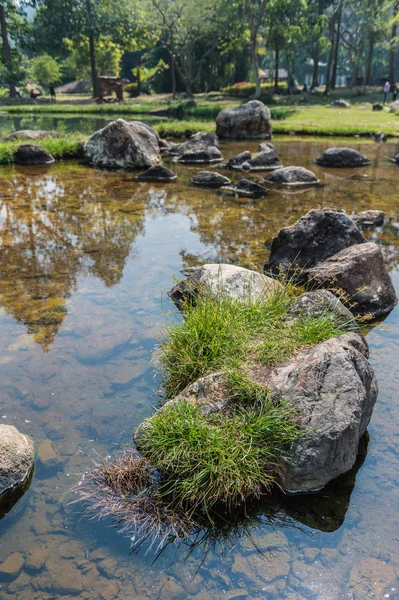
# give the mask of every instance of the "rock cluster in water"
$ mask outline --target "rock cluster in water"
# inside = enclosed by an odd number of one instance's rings
[[[346,295],[354,313],[361,315],[370,315],[374,318],[387,313],[397,304],[397,298],[393,285],[385,266],[380,248],[374,243],[366,241],[355,223],[345,212],[324,209],[310,211],[292,226],[283,228],[273,240],[270,257],[264,268],[265,272],[278,276],[285,272],[299,281],[306,281],[308,285],[314,287],[333,288]]]
[[[308,434],[294,444],[292,461],[285,464],[279,480],[281,487],[291,493],[307,493],[321,489],[331,480],[351,469],[355,462],[360,439],[365,432],[371,417],[378,390],[376,379],[368,360],[368,346],[351,314],[338,298],[325,289],[302,294],[288,312],[285,318],[292,321],[302,316],[317,317],[329,311],[334,313],[348,326],[349,332],[321,343],[271,368],[256,363],[249,366],[250,376],[255,383],[268,389],[272,397],[279,401],[287,400],[300,412],[298,417],[306,428]],[[275,291],[273,279],[263,277],[259,273],[231,265],[212,264],[183,271],[188,276],[168,293],[171,298],[181,310],[200,293],[205,290],[218,295],[225,295],[237,302],[256,301]],[[226,374],[220,371],[201,378],[192,384],[181,394],[168,403],[174,403],[184,400],[197,404],[201,412],[206,414],[225,409],[230,400],[226,380]],[[135,438],[138,448],[145,423],[136,431]]]

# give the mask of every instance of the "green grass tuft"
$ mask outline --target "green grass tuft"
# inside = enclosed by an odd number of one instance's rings
[[[288,404],[274,405],[264,390],[259,390],[245,407],[237,404],[229,416],[218,413],[206,416],[201,414],[198,407],[184,400],[158,411],[148,422],[144,435],[140,440],[140,448],[143,454],[163,475],[160,492],[184,508],[191,507],[207,514],[215,504],[223,502],[229,509],[248,498],[257,498],[263,493],[270,490],[283,461],[287,459],[287,453],[291,445],[301,433],[301,429],[295,418],[296,414]]]
[[[231,370],[250,362],[260,362],[265,365],[272,365],[297,352],[300,348],[320,342],[340,334],[345,330],[345,324],[332,314],[327,313],[315,318],[298,318],[292,324],[285,321],[284,316],[288,308],[295,300],[295,291],[289,286],[284,288],[284,292],[277,292],[264,301],[248,303],[236,302],[221,295],[201,294],[194,303],[187,306],[184,314],[185,319],[167,327],[165,339],[160,348],[160,360],[163,368],[165,393],[168,398],[173,397],[198,378],[221,369]]]
[[[81,149],[81,142],[84,138],[80,135],[73,135],[73,136],[62,138],[46,138],[37,142],[29,140],[7,141],[0,142],[0,164],[10,164],[14,162],[15,153],[18,146],[25,143],[31,143],[39,145],[51,154],[57,159],[70,158],[74,158],[78,156]]]

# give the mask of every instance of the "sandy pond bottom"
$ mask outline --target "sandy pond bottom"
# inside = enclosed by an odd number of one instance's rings
[[[398,308],[368,332],[372,363],[381,388],[370,428],[354,471],[313,498],[293,498],[272,507],[266,504],[230,532],[227,526],[221,539],[211,536],[198,545],[168,546],[154,564],[154,552],[145,547],[130,555],[130,536],[118,534],[110,522],[87,521],[72,492],[81,475],[99,457],[110,456],[131,442],[132,428],[153,411],[159,379],[150,361],[165,322],[178,314],[165,295],[182,266],[219,260],[261,267],[268,255],[271,240],[282,226],[291,224],[312,207],[329,206],[348,210],[382,209],[395,221],[399,221],[398,168],[387,160],[395,146],[351,143],[372,158],[372,166],[356,171],[327,171],[314,166],[314,159],[331,141],[275,141],[283,164],[296,164],[311,168],[320,176],[323,187],[294,193],[273,190],[266,199],[248,202],[192,187],[189,182],[197,168],[178,167],[178,182],[165,186],[136,183],[133,174],[100,172],[75,163],[56,164],[47,170],[2,168],[0,172],[0,419],[33,436],[38,450],[35,473],[28,493],[0,520],[0,599],[51,600],[78,597],[84,599],[169,600],[254,599],[325,600],[399,598],[399,439]],[[388,224],[365,235],[381,245],[398,292],[399,237]],[[222,150],[227,158],[246,148],[255,150],[256,144],[227,144]]]

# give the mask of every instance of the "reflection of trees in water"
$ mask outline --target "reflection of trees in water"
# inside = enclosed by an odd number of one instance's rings
[[[1,279],[0,304],[19,321],[26,324],[29,331],[45,349],[52,342],[66,314],[65,302],[75,287],[77,276],[80,272],[88,272],[99,278],[109,287],[120,282],[132,242],[143,229],[144,205],[135,203],[135,212],[125,213],[120,211],[120,200],[112,185],[113,176],[95,171],[68,168],[68,178],[61,172],[31,176],[12,176],[2,179],[0,186],[0,275]]]

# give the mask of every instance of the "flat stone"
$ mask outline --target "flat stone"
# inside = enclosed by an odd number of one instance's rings
[[[205,187],[214,188],[218,188],[222,186],[230,184],[230,179],[216,172],[210,171],[200,171],[191,179],[192,183],[198,186]]]
[[[17,577],[21,571],[23,567],[24,563],[24,559],[23,555],[19,552],[15,552],[8,557],[4,562],[0,563],[0,581],[11,581]]]
[[[230,159],[225,163],[221,166],[224,168],[232,170],[236,170],[241,167],[242,164],[252,159],[252,155],[251,152],[247,151],[243,151],[234,157]]]
[[[258,154],[242,164],[241,169],[245,171],[261,171],[277,169],[281,168],[282,166],[278,159],[277,154],[274,150],[268,148],[268,149]]]
[[[40,411],[45,410],[50,406],[51,402],[50,398],[45,396],[40,396],[40,397],[32,399],[30,403],[32,407],[33,408]]]
[[[193,153],[203,151],[210,147],[219,147],[219,141],[217,135],[213,133],[209,132],[198,132],[193,135],[186,141],[179,144],[173,144],[167,152],[170,155],[177,156],[181,156],[187,153]]]
[[[351,214],[352,220],[359,226],[368,228],[380,226],[384,225],[385,212],[381,210],[368,210]]]
[[[350,597],[362,599],[375,598],[382,599],[392,597],[394,598],[398,589],[399,581],[394,569],[392,565],[372,557],[369,557],[362,560],[356,561],[351,571],[349,579],[349,586]]]
[[[18,130],[8,135],[3,139],[12,141],[19,140],[26,140],[35,141],[44,139],[49,137],[56,138],[60,138],[65,136],[61,132],[48,130]]]
[[[114,378],[112,382],[112,386],[119,388],[128,386],[145,373],[148,367],[148,361],[144,360],[128,361],[126,360],[127,364],[123,365]]]
[[[269,191],[263,186],[257,183],[251,181],[247,179],[241,179],[238,183],[227,186],[224,186],[220,188],[222,191],[230,193],[236,196],[240,196],[253,198],[257,198],[265,196]]]
[[[313,172],[302,167],[291,166],[275,170],[263,179],[267,183],[294,186],[313,185],[317,185],[320,181]]]
[[[341,147],[334,147],[326,150],[318,157],[316,159],[316,163],[321,166],[339,168],[350,168],[366,166],[370,164],[370,160],[361,153],[353,148]]]
[[[209,146],[203,149],[194,149],[191,151],[185,153],[174,160],[179,163],[186,164],[210,163],[217,162],[223,160],[223,157],[219,149],[215,146]]]

